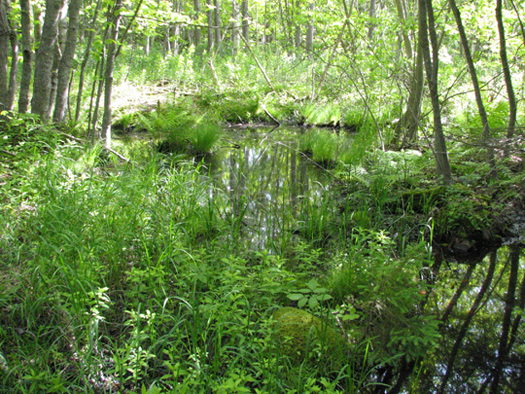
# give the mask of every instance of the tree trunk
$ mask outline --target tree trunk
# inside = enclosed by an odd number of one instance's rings
[[[249,43],[249,15],[248,2],[247,0],[243,0],[241,4],[242,25],[242,33],[245,41]]]
[[[29,108],[29,96],[32,77],[32,62],[31,29],[30,0],[20,0],[21,16],[22,49],[23,62],[19,96],[18,109],[19,113],[26,113]]]
[[[8,109],[8,57],[10,44],[9,39],[11,31],[7,15],[9,7],[8,0],[0,0],[0,111]]]
[[[306,43],[306,50],[309,55],[312,56],[314,37],[314,27],[312,21],[313,12],[314,8],[314,4],[310,3],[308,6],[309,15],[308,26],[307,24]]]
[[[13,26],[9,20],[8,22],[10,25],[10,33],[11,61],[9,77],[9,82],[7,96],[7,109],[12,111],[14,103],[16,88],[16,82],[18,71],[18,39],[17,30],[18,30],[16,25]],[[11,15],[11,10],[10,8],[7,15]]]
[[[442,177],[442,181],[446,184],[451,183],[451,174],[446,146],[441,119],[441,112],[439,99],[437,79],[438,73],[438,44],[435,30],[433,10],[431,0],[418,0],[419,8],[419,44],[422,51],[430,93],[433,112],[434,136],[434,153],[436,160],[438,176]],[[432,57],[431,59],[430,52],[429,35],[432,46]]]
[[[465,58],[471,78],[474,90],[478,110],[483,126],[483,137],[485,142],[488,143],[491,135],[490,128],[480,89],[476,71],[470,50],[465,30],[461,18],[460,12],[454,0],[449,0],[450,6],[452,10],[460,36],[460,40]],[[493,149],[489,146],[487,150],[491,167],[490,173],[493,177],[497,177]]]
[[[214,17],[215,35],[215,39],[216,51],[218,51],[221,45],[222,39],[221,25],[220,12],[220,0],[214,0]]]
[[[502,0],[497,0],[496,11],[496,16],[497,20],[500,44],[500,55],[504,76],[508,96],[509,108],[509,119],[507,131],[507,138],[512,138],[514,134],[516,119],[516,113],[517,111],[515,93],[513,87],[511,75],[507,56],[505,32],[502,15]]]
[[[111,100],[113,80],[113,76],[115,57],[117,49],[117,44],[121,15],[120,11],[123,5],[123,0],[115,0],[115,6],[112,14],[113,16],[112,25],[106,57],[106,64],[104,76],[105,76],[104,97],[104,110],[101,134],[106,136],[106,147],[111,149],[111,118],[112,114],[111,107]]]
[[[44,22],[43,20],[42,13],[42,9],[41,9],[39,4],[33,4],[33,15],[34,41],[35,51],[37,50],[40,44],[42,36],[42,26]]]
[[[59,17],[63,4],[63,0],[46,0],[46,10],[41,41],[36,54],[34,82],[33,95],[31,106],[32,113],[40,115],[44,121],[47,118],[50,107],[53,59],[57,42]]]
[[[56,122],[64,122],[69,93],[69,82],[71,70],[76,48],[78,34],[79,18],[78,18],[80,9],[82,5],[82,0],[71,0],[69,5],[68,14],[69,22],[65,47],[60,63],[58,73],[58,81],[55,108],[53,119]]]
[[[375,27],[375,21],[372,20],[375,19],[376,15],[376,0],[370,0],[369,11],[369,16],[370,22],[369,20],[368,35],[368,39],[371,41],[373,39],[373,35]]]
[[[207,25],[208,23],[207,32],[207,39],[208,37],[207,50],[210,53],[214,45],[214,38],[213,19],[213,15],[212,0],[207,0],[208,11],[207,12]]]
[[[231,32],[232,38],[232,51],[234,58],[238,54],[239,46],[240,23],[239,19],[240,15],[238,1],[234,0],[232,2],[232,34]]]
[[[201,5],[200,0],[194,0],[194,19],[195,23],[199,24],[199,16],[201,12]],[[195,26],[194,29],[194,46],[198,46],[201,40],[201,27],[199,26]]]

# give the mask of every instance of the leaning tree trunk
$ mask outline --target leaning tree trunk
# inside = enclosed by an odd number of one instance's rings
[[[123,0],[115,0],[115,5],[113,13],[114,17],[108,47],[106,60],[105,75],[104,106],[104,110],[102,126],[102,133],[106,138],[106,147],[111,149],[111,100],[113,80],[113,76],[115,57],[117,49],[117,43],[119,28],[121,17],[120,9],[123,7]]]
[[[422,50],[433,111],[434,135],[434,153],[436,161],[438,176],[441,176],[444,183],[449,184],[452,178],[451,173],[441,119],[441,112],[438,91],[438,84],[437,80],[438,72],[438,44],[435,30],[433,10],[431,0],[419,0],[419,41],[420,49]],[[432,59],[430,55],[429,35],[432,45]],[[428,26],[427,23],[427,16],[428,18]]]
[[[7,13],[9,6],[8,0],[0,0],[0,110],[8,110],[8,57],[10,44],[9,39],[11,33]]]
[[[49,110],[50,102],[52,71],[54,52],[55,46],[57,42],[59,15],[63,4],[63,0],[46,0],[46,11],[42,33],[41,42],[36,54],[33,96],[31,103],[31,107],[32,113],[40,115],[45,121]]]
[[[496,177],[497,175],[495,164],[494,153],[489,141],[491,133],[487,115],[483,102],[483,101],[475,67],[471,54],[466,34],[461,17],[460,12],[454,0],[448,0],[453,13],[460,36],[460,39],[464,55],[467,63],[468,69],[472,82],[479,114],[483,125],[483,139],[489,146],[487,149],[491,168],[490,172],[491,176]]]
[[[30,5],[30,0],[20,0],[21,16],[22,49],[23,64],[22,67],[22,74],[20,82],[20,89],[19,94],[18,109],[20,113],[27,113],[29,106],[29,96],[32,77],[32,56],[33,58],[31,43],[31,18],[30,14],[31,10]]]
[[[58,78],[56,98],[55,108],[53,118],[54,122],[63,122],[65,118],[66,110],[69,94],[69,82],[71,70],[76,48],[78,34],[79,18],[79,12],[82,5],[82,0],[71,0],[68,11],[69,22],[65,47],[60,63],[58,71]]]
[[[513,88],[512,79],[509,66],[507,54],[505,33],[502,15],[502,0],[497,0],[496,13],[500,43],[500,55],[504,76],[508,96],[509,108],[509,119],[507,131],[507,137],[512,138],[514,134],[516,119],[516,113],[517,111],[515,93]]]

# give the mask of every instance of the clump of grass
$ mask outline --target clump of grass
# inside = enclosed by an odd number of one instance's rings
[[[312,156],[313,161],[324,166],[331,166],[337,158],[338,154],[338,149],[340,142],[340,138],[334,133],[327,130],[309,130],[301,136],[299,143],[299,150],[304,153]]]
[[[336,126],[340,123],[341,119],[341,111],[339,106],[334,104],[330,104],[320,105],[316,103],[311,103],[313,104],[308,104],[299,109],[299,112],[305,123],[309,125],[320,126]]]
[[[197,154],[203,154],[211,152],[216,143],[218,142],[222,134],[221,130],[221,126],[215,123],[202,120],[199,122],[188,131],[188,139],[191,145],[190,150]]]

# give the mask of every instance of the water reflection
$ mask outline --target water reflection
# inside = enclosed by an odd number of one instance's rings
[[[522,246],[505,246],[490,252],[478,261],[463,263],[441,264],[437,271],[437,279],[434,292],[429,299],[428,306],[432,304],[442,321],[441,329],[442,339],[441,344],[434,354],[425,361],[421,380],[422,392],[446,393],[463,391],[468,392],[525,392],[525,344],[521,321],[525,304],[525,277],[519,278],[525,273]]]
[[[301,131],[297,128],[280,128],[270,133],[260,132],[254,133],[244,130],[229,130],[225,141],[235,141],[237,149],[226,147],[218,152],[213,159],[217,162],[212,167],[212,172],[216,185],[227,191],[230,200],[229,213],[234,219],[242,222],[244,233],[248,238],[249,246],[253,248],[280,249],[275,243],[283,240],[282,235],[290,232],[297,214],[301,212],[304,200],[312,196],[322,194],[330,179],[329,174],[319,168],[297,151],[297,134]]]

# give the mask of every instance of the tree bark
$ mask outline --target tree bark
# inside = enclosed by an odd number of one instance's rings
[[[240,20],[239,22],[240,13],[238,1],[234,0],[232,2],[232,30],[231,34],[232,36],[232,52],[234,57],[237,56],[239,48]]]
[[[246,0],[242,0],[241,6],[242,24],[242,33],[245,41],[249,43],[250,40],[249,35],[249,16],[248,1]]]
[[[208,23],[207,32],[207,40],[208,38],[207,47],[207,51],[210,53],[214,45],[214,39],[213,18],[213,9],[212,0],[207,0],[207,5],[208,9],[207,14],[207,25]]]
[[[448,184],[451,182],[451,173],[441,119],[441,111],[439,99],[437,79],[438,73],[438,47],[437,36],[435,30],[432,2],[431,0],[418,0],[419,8],[419,44],[423,54],[424,63],[429,87],[433,112],[434,136],[434,154],[436,159],[437,169],[437,173],[442,179],[443,183]],[[432,59],[430,54],[429,35],[432,46]]]
[[[13,21],[8,19],[8,22],[10,26],[10,36],[11,58],[11,63],[10,68],[8,89],[7,96],[7,109],[12,111],[14,103],[16,88],[16,82],[18,71],[18,40],[17,29],[16,25],[13,25]],[[9,7],[8,11],[8,15],[11,15],[11,10]]]
[[[106,58],[104,96],[104,110],[101,133],[106,136],[106,148],[111,148],[111,118],[112,114],[111,107],[111,100],[113,80],[113,76],[115,57],[117,49],[117,43],[121,17],[121,9],[123,5],[123,0],[115,0],[115,6],[113,10],[113,19],[112,17],[113,24],[109,38],[110,40],[108,47]]]
[[[201,11],[201,5],[200,0],[194,0],[194,20],[197,25],[198,23],[199,18]],[[198,46],[201,40],[201,27],[199,26],[195,26],[194,29],[194,46]]]
[[[9,39],[11,32],[7,14],[9,7],[8,0],[0,0],[0,111],[8,109],[8,57],[10,44]]]
[[[220,12],[220,6],[221,8],[220,0],[214,0],[214,7],[215,5],[214,12],[215,40],[216,50],[218,51],[221,45],[222,37],[221,25]]]
[[[20,0],[21,16],[22,49],[23,62],[18,105],[18,111],[21,113],[26,113],[29,108],[29,100],[30,88],[32,77],[32,62],[33,54],[31,44],[31,18],[30,14],[31,10],[30,5],[30,0]]]
[[[313,12],[314,8],[314,4],[311,2],[308,6],[309,15],[309,19],[307,27],[306,40],[306,50],[309,55],[309,56],[313,56],[313,52],[314,32],[314,27],[312,21]]]
[[[33,95],[31,106],[32,113],[40,115],[43,120],[47,120],[48,111],[51,104],[50,101],[53,59],[58,33],[58,27],[60,11],[63,5],[63,0],[46,0],[46,10],[41,41],[36,54],[34,82]]]
[[[69,5],[68,14],[69,23],[67,31],[67,35],[65,47],[60,63],[58,73],[58,81],[55,108],[53,119],[56,122],[64,122],[69,93],[69,80],[77,43],[79,20],[79,12],[82,5],[82,0],[71,0]]]

